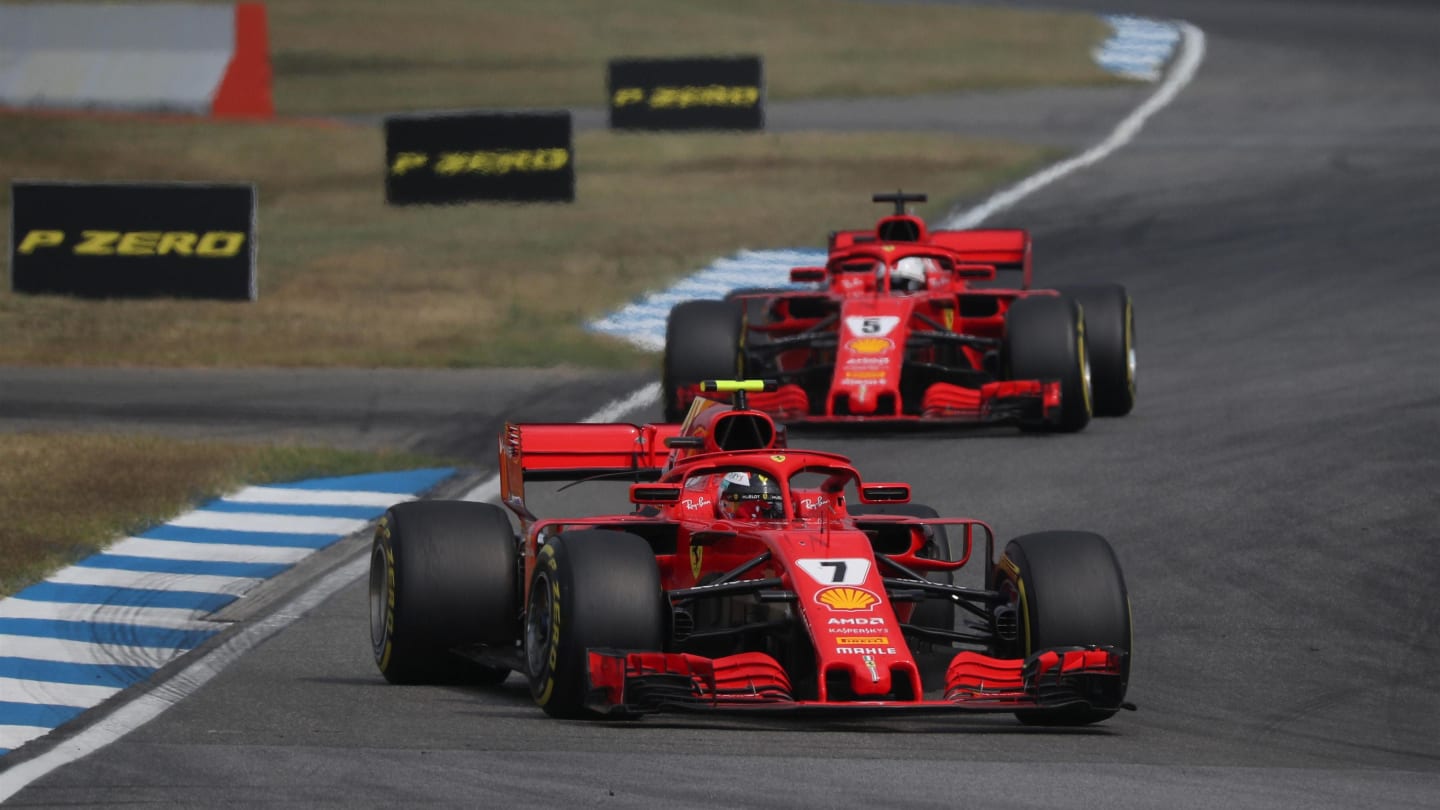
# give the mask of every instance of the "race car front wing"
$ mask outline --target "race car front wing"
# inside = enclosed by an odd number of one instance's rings
[[[889,699],[873,700],[795,699],[789,675],[773,657],[756,651],[713,659],[684,653],[590,650],[588,656],[588,708],[602,714],[631,714],[694,710],[847,710],[936,711],[957,710],[1007,712],[1056,709],[1080,704],[1099,709],[1133,708],[1120,700],[1126,652],[1113,647],[1077,647],[1042,650],[1024,659],[1000,659],[967,650],[956,654],[947,668],[943,697],[932,699]]]

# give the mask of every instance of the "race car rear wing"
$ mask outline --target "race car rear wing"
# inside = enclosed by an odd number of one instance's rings
[[[932,231],[929,236],[932,243],[946,248],[958,254],[966,262],[993,265],[999,271],[1021,272],[1022,276],[1021,289],[1030,289],[1032,273],[1032,257],[1031,240],[1027,230],[1020,229],[987,229],[977,230]]]
[[[665,440],[680,434],[681,426],[676,424],[650,424],[639,426],[627,424],[547,423],[519,424],[509,423],[501,434],[499,444],[499,464],[502,502],[524,518],[529,514],[524,507],[524,481],[570,481],[602,475],[620,480],[649,481],[657,478],[670,453]]]

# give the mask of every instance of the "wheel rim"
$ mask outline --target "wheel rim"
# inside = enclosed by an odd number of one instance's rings
[[[525,647],[527,664],[530,675],[536,675],[544,671],[548,662],[552,637],[553,601],[549,577],[542,573],[533,582],[526,614],[525,635]]]
[[[385,639],[387,608],[391,599],[389,561],[382,547],[377,546],[373,551],[370,568],[369,588],[370,624],[372,644],[378,647],[384,643]]]
[[[1136,392],[1136,356],[1134,344],[1133,310],[1128,299],[1126,303],[1125,334],[1126,360],[1126,375],[1128,392],[1133,400]]]

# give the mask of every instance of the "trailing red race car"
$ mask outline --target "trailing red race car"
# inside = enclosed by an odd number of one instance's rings
[[[500,436],[502,500],[520,519],[518,539],[505,512],[495,504],[421,500],[391,507],[374,538],[369,587],[373,649],[380,671],[393,683],[498,682],[515,670],[526,676],[538,705],[556,717],[625,717],[670,710],[855,710],[1012,712],[1027,723],[1072,725],[1104,720],[1125,707],[1131,638],[1129,602],[1123,577],[1110,545],[1099,535],[1065,530],[1015,537],[996,560],[993,530],[979,519],[943,517],[910,501],[908,484],[864,482],[848,460],[836,454],[791,449],[767,414],[745,408],[745,393],[764,394],[774,383],[707,382],[707,391],[737,392],[735,405],[698,399],[682,424],[510,424]],[[631,509],[614,515],[539,519],[525,505],[526,481],[629,477]],[[980,586],[952,585],[952,574],[976,558],[984,573]]]
[[[1017,422],[1025,429],[1072,431],[1084,428],[1092,415],[1121,416],[1133,409],[1136,393],[1133,306],[1123,286],[1110,284],[1031,289],[1031,241],[1024,230],[929,231],[921,218],[904,213],[905,203],[925,201],[925,194],[874,194],[873,200],[895,204],[895,213],[880,219],[874,229],[833,233],[826,266],[791,270],[792,282],[825,282],[824,290],[741,289],[722,301],[696,300],[676,305],[668,318],[662,376],[662,396],[666,421],[679,421],[704,379],[744,376],[779,379],[778,391],[753,397],[751,405],[787,423],[868,421]],[[1002,287],[994,283],[999,271],[1019,273],[1019,287]]]

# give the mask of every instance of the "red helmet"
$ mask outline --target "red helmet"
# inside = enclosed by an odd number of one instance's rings
[[[725,474],[720,487],[717,507],[721,517],[736,520],[783,520],[786,514],[781,489],[777,481],[765,473],[736,471]]]

